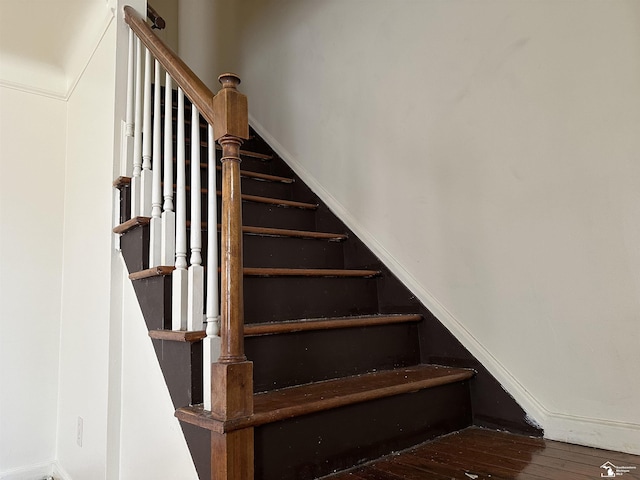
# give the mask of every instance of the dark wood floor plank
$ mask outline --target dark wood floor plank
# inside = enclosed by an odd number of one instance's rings
[[[473,472],[468,470],[462,462],[458,463],[454,463],[449,461],[443,461],[436,458],[418,457],[407,455],[401,455],[391,460],[396,463],[413,466],[419,468],[429,474],[436,474],[449,479],[462,480],[470,480],[475,475],[481,478],[477,472],[478,468]],[[491,480],[510,480],[492,473]]]
[[[450,480],[451,476],[446,476],[410,465],[392,461],[383,461],[377,463],[371,467],[374,470],[393,475],[392,479],[417,480]]]
[[[492,438],[488,439],[476,439],[471,436],[461,439],[456,435],[451,435],[441,440],[446,443],[455,444],[462,441],[469,448],[479,452],[492,453],[501,457],[514,458],[518,458],[528,454],[530,455],[530,463],[535,465],[548,467],[569,473],[589,476],[593,476],[593,466],[584,465],[553,457],[545,456],[545,448],[538,446],[524,446],[516,444],[509,444],[501,443]]]
[[[363,476],[362,480],[413,479],[445,478],[459,480],[477,479],[482,480],[588,480],[600,478],[604,470],[599,467],[608,461],[618,466],[638,467],[615,477],[624,480],[640,480],[640,456],[604,450],[479,428],[473,427],[445,436],[401,453],[377,461],[353,472],[356,476],[364,472],[379,472],[395,476],[389,477]],[[331,478],[331,480],[361,480],[357,477]]]
[[[592,480],[591,476],[581,474],[581,473],[562,470],[555,467],[538,463],[532,459],[537,454],[534,447],[530,451],[524,450],[519,452],[514,450],[510,453],[501,452],[497,449],[488,448],[481,445],[473,445],[468,438],[452,438],[451,436],[438,443],[440,445],[450,447],[452,451],[458,451],[463,458],[478,458],[485,465],[495,465],[496,467],[513,469],[514,472],[519,472],[537,476],[551,480],[560,480],[565,479],[569,475],[575,480]]]
[[[484,455],[477,455],[456,449],[450,449],[438,443],[433,445],[428,451],[417,451],[402,457],[402,462],[419,466],[423,464],[427,465],[433,463],[437,463],[453,467],[458,471],[463,473],[468,478],[472,478],[473,475],[478,475],[478,478],[484,478],[489,477],[493,479],[508,480],[516,478],[524,480],[550,480],[546,477],[533,474],[521,474],[520,470],[524,468],[527,464],[522,464],[520,468],[512,463],[508,465],[498,465],[490,460],[485,460]]]

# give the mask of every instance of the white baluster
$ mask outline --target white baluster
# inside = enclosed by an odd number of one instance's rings
[[[175,215],[173,201],[173,138],[172,123],[173,119],[172,114],[172,80],[168,73],[165,76],[165,106],[164,110],[165,114],[164,129],[164,188],[163,192],[164,200],[162,218],[162,246],[161,261],[162,265],[173,265],[175,256]]]
[[[176,250],[175,269],[172,274],[172,330],[185,330],[187,325],[187,297],[188,293],[187,282],[188,278],[187,265],[186,209],[185,154],[184,111],[184,94],[181,88],[178,89],[177,133],[176,210]]]
[[[201,190],[200,167],[200,117],[197,108],[192,103],[191,132],[191,157],[190,161],[191,179],[191,213],[190,217],[191,223],[191,253],[189,270],[188,293],[188,308],[187,327],[188,331],[202,330],[204,317],[204,270],[202,265],[201,248]]]
[[[208,124],[208,181],[207,186],[208,190],[207,241],[207,278],[206,301],[206,337],[203,341],[203,401],[205,410],[211,410],[211,364],[218,359],[220,352],[220,327],[218,269],[217,213],[216,174],[215,145],[212,126]]]
[[[162,156],[161,109],[161,70],[159,61],[155,60],[154,96],[153,117],[153,142],[152,157],[153,161],[152,170],[152,201],[150,227],[149,267],[153,267],[161,265],[162,221],[161,217],[162,211],[162,178],[161,174]]]
[[[149,217],[151,213],[152,185],[151,156],[152,151],[151,148],[152,133],[151,126],[151,104],[152,60],[150,51],[145,48],[145,62],[144,85],[142,141],[143,141],[142,150],[141,194],[141,215]]]
[[[135,97],[134,102],[135,113],[134,130],[133,165],[133,174],[131,184],[131,217],[141,216],[141,181],[142,159],[142,120],[143,116],[142,97],[142,86],[143,82],[142,73],[142,45],[140,40],[136,35]]]
[[[133,31],[129,28],[129,38],[127,64],[127,83],[126,104],[125,119],[123,133],[121,167],[121,175],[131,177],[133,170],[133,152],[134,130],[134,85],[135,71],[134,67],[135,53],[135,36]]]

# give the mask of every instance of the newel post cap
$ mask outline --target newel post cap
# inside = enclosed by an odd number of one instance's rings
[[[245,139],[249,139],[248,116],[248,104],[247,97],[238,91],[237,87],[240,82],[240,78],[235,74],[231,73],[226,73],[219,76],[218,79],[222,86],[221,90],[214,96],[213,101],[214,125],[213,123],[214,137],[216,141],[225,136],[231,136]]]

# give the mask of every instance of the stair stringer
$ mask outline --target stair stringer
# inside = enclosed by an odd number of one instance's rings
[[[370,255],[380,260],[383,266],[383,277],[391,285],[421,313],[427,321],[422,322],[420,336],[421,356],[424,363],[444,364],[475,369],[479,373],[471,384],[472,404],[475,425],[497,428],[504,428],[515,433],[542,436],[546,409],[533,396],[498,359],[494,357],[436,297],[419,283],[415,277],[365,228],[329,191],[325,189],[293,155],[250,113],[249,117],[250,125],[261,136],[300,179],[352,233],[350,237],[353,241],[361,242]],[[379,294],[387,289],[379,288]]]

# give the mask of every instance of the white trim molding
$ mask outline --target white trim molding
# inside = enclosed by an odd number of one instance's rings
[[[378,242],[376,238],[353,217],[336,198],[331,195],[256,119],[250,114],[249,119],[252,126],[274,149],[289,165],[294,171],[322,200],[384,263],[416,296],[431,312],[487,369],[528,414],[531,421],[544,429],[546,438],[584,445],[636,454],[640,454],[640,425],[585,417],[573,416],[548,410],[517,379],[434,295],[421,285],[411,273],[387,250]]]
[[[16,468],[0,473],[0,480],[38,480],[46,478],[52,478],[55,480],[72,480],[68,473],[55,461],[53,462],[48,462],[25,467]]]

